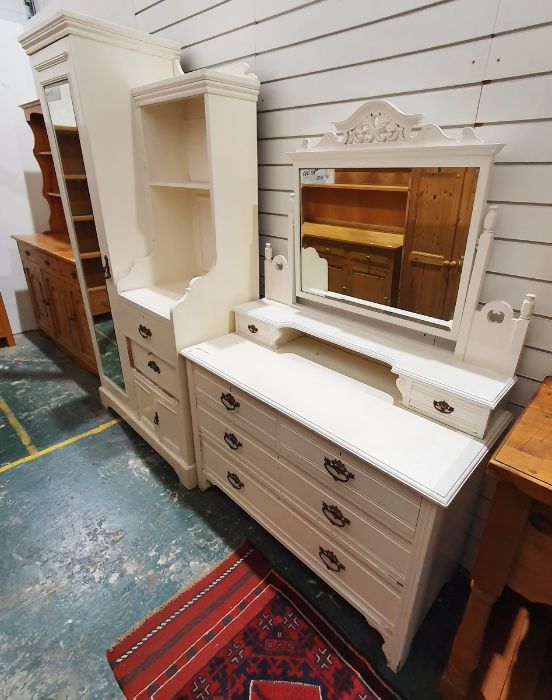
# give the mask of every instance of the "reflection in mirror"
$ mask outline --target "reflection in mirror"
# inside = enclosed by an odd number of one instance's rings
[[[467,167],[368,168],[366,169],[338,168],[301,169],[301,257],[302,291],[350,302],[367,301],[447,321],[453,318],[470,224],[479,168]]]
[[[80,259],[93,321],[96,341],[101,359],[103,374],[124,390],[124,384],[119,354],[114,328],[99,244],[94,219],[77,125],[68,82],[64,81],[44,88],[61,164],[78,250],[74,251],[75,257]]]

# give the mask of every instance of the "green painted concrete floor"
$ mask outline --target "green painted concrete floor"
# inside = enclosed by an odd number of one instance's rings
[[[209,570],[245,538],[254,543],[272,562],[353,644],[370,658],[374,666],[409,700],[434,700],[439,676],[467,595],[467,581],[461,574],[445,587],[425,620],[406,663],[396,676],[387,669],[381,650],[381,640],[361,616],[217,489],[185,491],[170,467],[123,422],[10,468],[10,463],[30,455],[4,412],[0,411],[0,464],[7,465],[0,475],[0,698],[32,699],[67,698],[122,698],[105,658],[106,649],[147,614]],[[0,397],[27,434],[37,451],[64,441],[113,419],[97,399],[97,379],[74,365],[47,340],[34,333],[18,336],[16,348],[0,348]]]

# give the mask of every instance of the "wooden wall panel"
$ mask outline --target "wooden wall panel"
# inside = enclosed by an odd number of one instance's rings
[[[552,51],[552,1],[544,0],[330,0],[166,0],[135,0],[138,27],[177,40],[183,48],[183,65],[186,70],[247,60],[261,79],[258,126],[259,146],[259,210],[260,250],[268,240],[276,253],[287,253],[287,213],[292,174],[287,153],[297,148],[303,137],[319,136],[332,127],[330,123],[346,117],[366,99],[384,95],[404,111],[425,113],[427,119],[459,133],[458,126],[473,125],[484,140],[505,143],[493,172],[489,198],[500,207],[496,239],[479,301],[483,302],[502,297],[518,311],[526,292],[537,294],[536,315],[532,321],[518,369],[519,379],[511,395],[510,408],[517,414],[531,397],[544,375],[552,372]],[[493,489],[486,481],[477,508],[465,561],[469,566]],[[263,271],[261,256],[259,273],[262,289]]]

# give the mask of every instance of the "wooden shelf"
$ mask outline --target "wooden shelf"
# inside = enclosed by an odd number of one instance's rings
[[[306,183],[301,185],[304,188],[314,188],[335,189],[358,190],[392,192],[408,192],[410,188],[405,185],[388,185],[366,184],[350,184],[344,183],[342,184]]]
[[[54,128],[56,132],[65,133],[73,133],[77,134],[78,130],[76,126],[68,126],[54,125]]]
[[[180,188],[184,189],[205,190],[210,190],[210,186],[209,183],[203,182],[179,182],[157,181],[150,182],[150,186],[155,187]]]
[[[39,151],[38,150],[37,155],[46,156],[52,156],[52,151]]]
[[[106,287],[105,283],[104,285],[95,286],[87,287],[87,292],[97,292],[105,289]]]
[[[304,222],[301,227],[302,235],[326,240],[360,244],[379,248],[395,250],[401,248],[404,242],[404,234],[373,229],[349,227],[336,225],[330,225],[308,222]]]
[[[46,193],[49,196],[57,197],[61,197],[61,194],[58,192],[54,192],[50,191]]]
[[[65,180],[72,180],[70,181],[77,180],[87,180],[87,178],[86,174],[65,174],[64,177]]]
[[[89,214],[87,215],[81,215],[73,216],[72,218],[74,222],[87,221],[93,221],[94,219],[93,214]]]
[[[101,255],[100,251],[93,251],[89,252],[81,253],[79,257],[83,260],[96,258],[100,258],[102,256]]]

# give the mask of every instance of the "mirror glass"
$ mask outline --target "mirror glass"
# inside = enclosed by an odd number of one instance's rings
[[[78,130],[68,82],[64,81],[44,88],[62,169],[72,222],[66,222],[74,227],[77,250],[74,250],[75,259],[79,259],[82,267],[90,310],[93,320],[95,337],[101,359],[103,374],[123,390],[124,384],[120,360],[102,262],[102,256],[98,240]],[[88,328],[79,329],[79,333],[88,333]]]
[[[331,168],[301,169],[301,263],[302,291],[332,299],[357,304],[370,302],[445,321],[453,318],[470,224],[479,170],[473,167],[420,167],[414,168]]]

